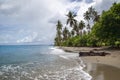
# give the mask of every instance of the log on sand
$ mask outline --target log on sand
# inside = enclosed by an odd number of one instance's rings
[[[79,52],[79,57],[84,56],[103,56],[110,55],[110,53],[102,52],[98,52],[90,51],[88,52]]]

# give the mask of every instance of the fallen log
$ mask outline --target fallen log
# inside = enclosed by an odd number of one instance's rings
[[[79,52],[79,57],[84,56],[105,56],[110,54],[111,53],[102,52],[98,52],[90,51],[88,52]]]

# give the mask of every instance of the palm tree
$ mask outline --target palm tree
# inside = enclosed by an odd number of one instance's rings
[[[56,27],[57,25],[57,30],[62,30],[62,25],[61,21],[58,20],[57,24]]]
[[[88,8],[88,11],[90,15],[90,18],[92,18],[93,22],[97,22],[99,19],[100,15],[97,14],[99,13],[95,10],[96,9],[91,6],[92,7]]]
[[[75,33],[75,32],[72,28],[71,33],[72,37],[74,37]]]
[[[87,21],[89,25],[90,15],[90,14],[87,10],[84,14],[84,19],[87,20]]]
[[[72,35],[69,31],[68,33],[68,38],[71,38],[72,36]]]
[[[78,23],[76,23],[73,28],[73,29],[77,36],[79,35],[79,32]]]
[[[99,21],[100,15],[99,16],[97,11],[93,11],[92,14],[92,18],[93,22],[95,22]]]
[[[82,35],[82,31],[85,26],[84,20],[83,22],[82,19],[79,23],[79,27],[78,27],[80,31],[80,35]]]
[[[89,24],[87,24],[87,29],[89,34],[91,29],[91,28]]]
[[[87,10],[84,14],[84,19],[87,20],[88,24],[87,25],[91,26],[90,25],[89,23],[90,19],[90,14]],[[88,30],[88,26],[87,27]]]
[[[69,31],[66,26],[63,30],[63,40],[67,40],[69,36]]]
[[[93,14],[95,10],[92,6],[88,8],[88,11],[90,15],[90,17],[93,17],[92,13]]]
[[[69,12],[67,15],[68,19],[67,20],[67,24],[70,24],[70,27],[73,27],[77,22],[77,20],[73,19],[77,16],[70,11]]]
[[[62,39],[62,31],[61,33],[62,29],[62,23],[58,20],[56,27],[57,27],[57,32],[55,40],[57,42],[55,42],[59,47],[61,45]]]
[[[95,12],[95,9],[91,6],[91,7],[87,9],[89,10],[84,13],[84,19],[87,20],[88,24],[87,25],[88,33],[89,33],[91,28],[90,25],[89,21],[92,19],[94,23],[95,22],[99,21],[100,14],[99,16],[96,10]]]
[[[83,32],[84,36],[86,33],[86,31],[84,29]]]

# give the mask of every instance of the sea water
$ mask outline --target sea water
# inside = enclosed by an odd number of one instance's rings
[[[48,46],[30,45],[3,45],[5,46],[0,46],[0,80],[91,80],[92,77],[87,73],[82,69],[85,67],[85,66],[82,61],[78,56],[79,55],[75,53],[71,53],[65,52],[62,50],[53,46]]]

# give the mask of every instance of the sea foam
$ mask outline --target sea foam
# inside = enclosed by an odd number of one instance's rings
[[[42,53],[42,55],[36,55],[36,51],[33,53],[32,53],[31,48],[30,46],[29,49],[31,51],[25,51],[25,52],[28,56],[32,54],[28,54],[30,52],[34,55],[29,57],[29,59],[33,59],[25,62],[22,62],[18,64],[14,63],[5,64],[0,66],[0,80],[91,80],[92,78],[88,73],[83,70],[85,66],[82,60],[78,56],[78,54],[74,53],[65,52],[65,51],[56,47],[51,47],[50,46],[49,51],[46,52],[50,54],[46,54],[44,51],[45,54]],[[39,50],[42,47],[37,46]],[[37,53],[41,54],[38,49]],[[30,58],[33,57],[34,57],[34,59]],[[22,50],[19,51],[23,51],[23,48]],[[20,56],[23,54],[18,55]],[[36,49],[36,45],[35,48]],[[26,48],[28,48],[27,46]],[[47,48],[46,50],[48,50]],[[36,59],[37,58],[39,59]]]

